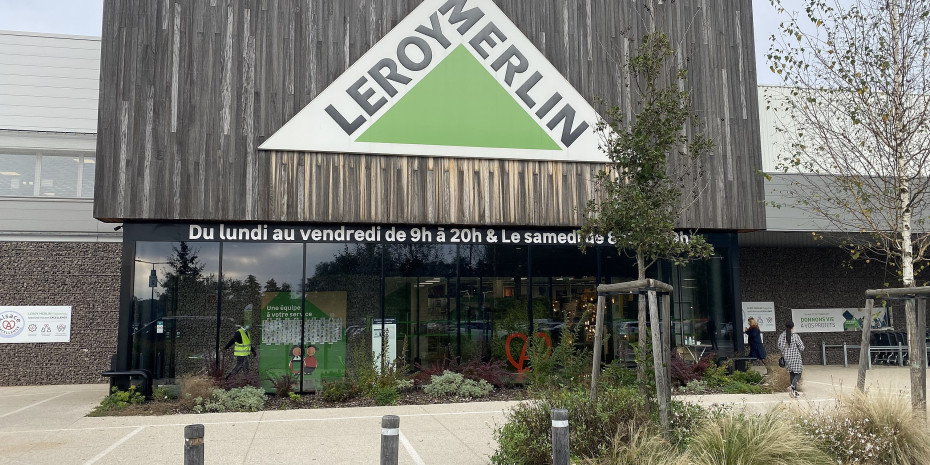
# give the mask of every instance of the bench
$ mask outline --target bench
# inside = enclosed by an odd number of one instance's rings
[[[139,378],[142,382],[140,393],[147,399],[151,399],[153,394],[153,382],[152,373],[146,369],[136,369],[132,370],[112,370],[103,372],[101,375],[110,379],[110,392],[115,387],[124,390],[128,389],[132,382],[132,378]]]

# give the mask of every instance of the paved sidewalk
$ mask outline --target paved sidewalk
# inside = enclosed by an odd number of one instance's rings
[[[401,442],[399,456],[400,464],[486,464],[495,448],[493,437],[494,425],[503,423],[504,412],[514,402],[480,402],[436,405],[270,411],[247,413],[91,418],[84,416],[106,395],[107,385],[80,385],[72,386],[0,387],[0,464],[183,464],[183,426],[196,423],[205,424],[205,461],[209,464],[281,464],[304,463],[337,464],[373,464],[379,461],[381,416],[391,414],[400,416]]]
[[[251,413],[89,418],[84,416],[106,395],[107,385],[70,385],[62,386],[0,387],[0,464],[183,464],[183,426],[198,423],[205,425],[205,456],[207,464],[280,464],[303,463],[338,464],[372,464],[378,462],[380,447],[380,422],[384,414],[400,415],[401,442],[399,457],[400,464],[487,464],[496,446],[493,437],[494,426],[504,423],[504,412],[516,402],[482,402],[410,406],[268,411]],[[782,405],[810,406],[833,401],[840,394],[855,389],[856,368],[809,366],[804,371],[802,389],[805,395],[798,402],[784,393],[760,395],[708,395],[675,397],[704,405],[727,404],[735,409],[760,412]],[[867,382],[871,388],[909,395],[909,368],[877,367],[868,372]]]
[[[834,402],[839,396],[853,392],[856,387],[858,368],[854,366],[849,367],[813,365],[804,367],[800,389],[802,396],[797,399],[791,398],[787,392],[783,393],[750,395],[736,394],[719,394],[676,396],[677,399],[709,406],[716,404],[730,406],[737,410],[760,413],[782,405],[798,405],[802,407],[811,407],[821,404]],[[876,366],[867,372],[866,381],[866,389],[902,395],[910,399],[910,378],[908,367],[886,366]],[[764,368],[754,367],[756,369],[764,372]]]

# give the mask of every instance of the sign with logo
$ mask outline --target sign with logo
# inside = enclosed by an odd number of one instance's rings
[[[597,113],[533,44],[491,0],[425,0],[317,97],[259,147],[265,150],[384,154],[606,162],[606,156],[598,149]]]
[[[0,343],[25,343],[70,342],[71,322],[71,306],[0,306]]]
[[[792,309],[792,318],[795,325],[794,330],[800,333],[805,332],[830,332],[859,331],[866,320],[865,308],[829,308],[827,309]],[[868,319],[871,323],[871,329],[887,328],[889,324],[886,307],[874,307]]]
[[[778,330],[775,319],[775,307],[773,302],[742,302],[742,324],[744,328],[748,326],[747,319],[753,317],[759,325],[761,332],[773,332]]]

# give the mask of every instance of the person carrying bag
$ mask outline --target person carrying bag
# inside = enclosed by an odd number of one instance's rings
[[[779,335],[777,345],[782,354],[779,365],[785,368],[789,372],[790,378],[790,392],[793,397],[800,397],[800,393],[797,390],[797,385],[800,380],[803,367],[801,352],[805,349],[805,347],[799,336],[792,331],[794,324],[792,321],[786,321],[785,326],[786,330]]]

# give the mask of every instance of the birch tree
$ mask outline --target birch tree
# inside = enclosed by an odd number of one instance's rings
[[[902,286],[914,287],[916,274],[927,265],[930,236],[927,231],[930,141],[930,73],[928,68],[930,0],[805,0],[802,13],[787,13],[781,0],[771,1],[787,18],[780,26],[780,34],[773,37],[767,58],[773,71],[782,77],[786,88],[767,92],[767,105],[776,112],[780,137],[784,142],[777,159],[777,170],[789,175],[782,188],[789,205],[806,211],[831,225],[834,230],[851,232],[843,243],[854,259],[885,262],[897,270]]]

